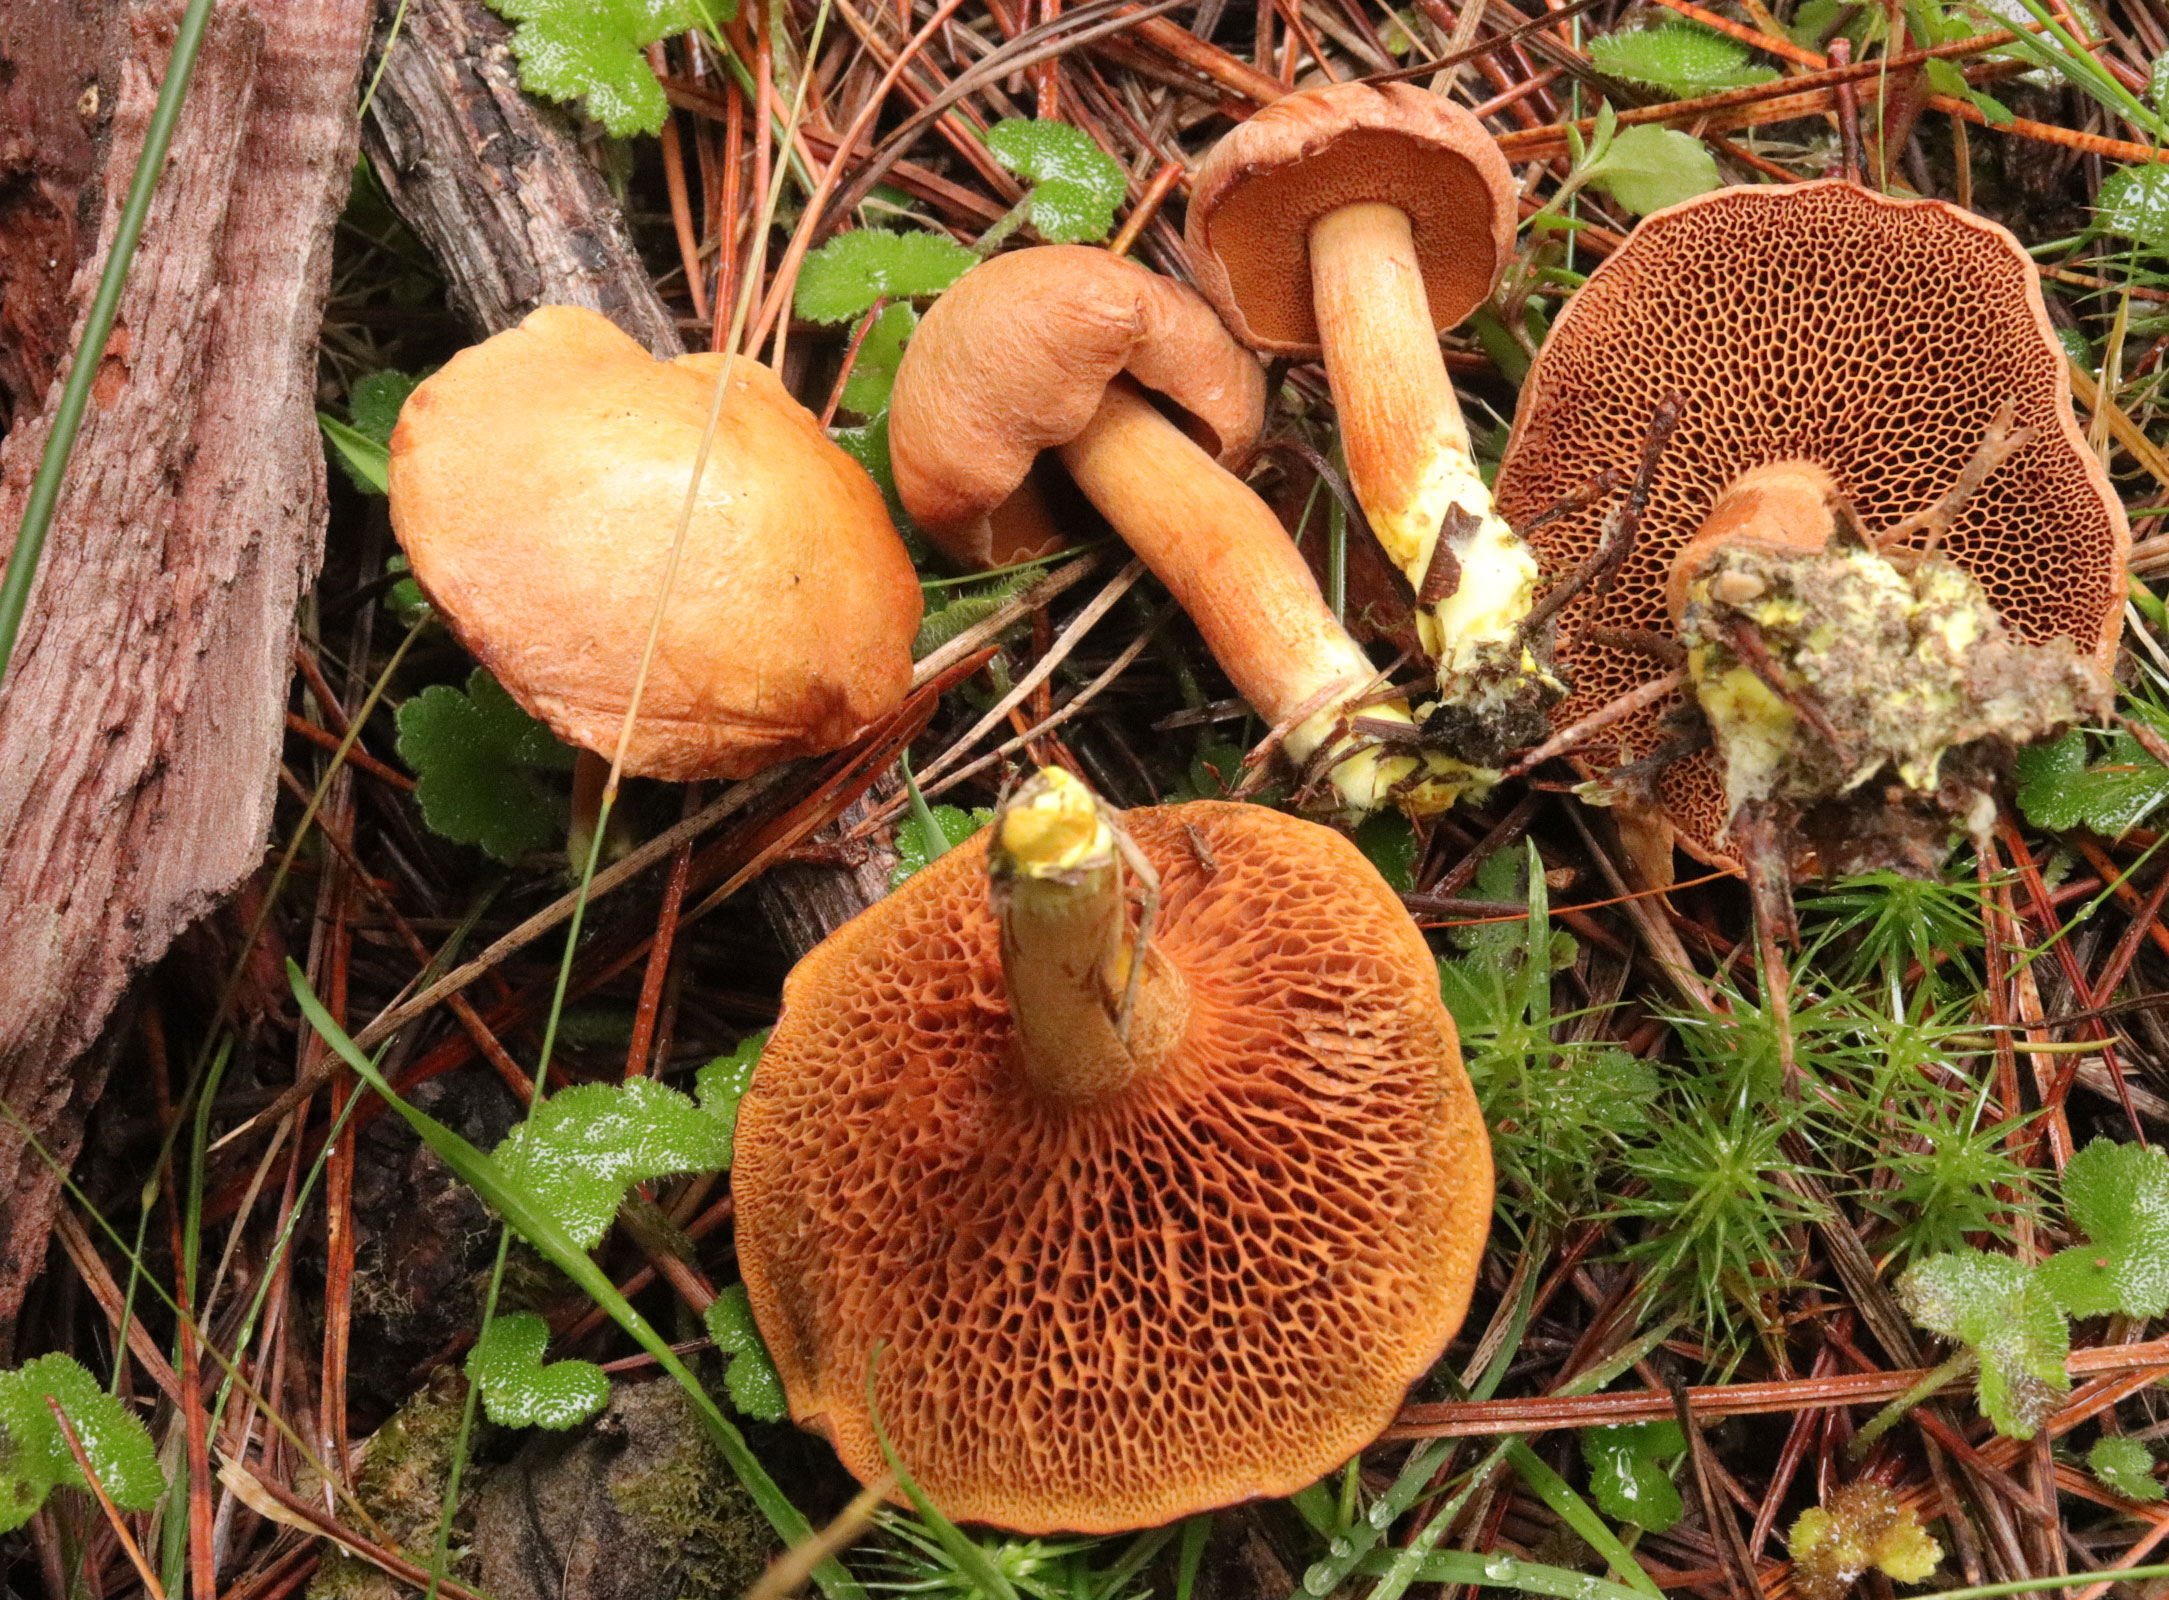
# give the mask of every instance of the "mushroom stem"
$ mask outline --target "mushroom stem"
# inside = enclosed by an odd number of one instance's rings
[[[1139,938],[1130,937],[1118,825],[1083,784],[1061,768],[1048,768],[1018,790],[997,819],[989,849],[989,871],[1000,921],[1002,969],[1025,1075],[1034,1091],[1049,1098],[1076,1102],[1117,1092],[1154,1070],[1181,1037],[1188,1011],[1186,986]],[[1125,1031],[1124,1002],[1133,1001]]]
[[[1310,571],[1270,507],[1156,410],[1131,381],[1111,382],[1093,418],[1059,453],[1075,482],[1183,607],[1236,687],[1269,724],[1304,713],[1283,742],[1289,757],[1301,768],[1324,741],[1345,738],[1346,704],[1373,686],[1377,671],[1326,606]],[[1492,775],[1433,754],[1386,756],[1370,751],[1337,763],[1331,783],[1348,810],[1364,814],[1392,801],[1418,813],[1445,809],[1465,790],[1487,786]],[[1413,723],[1405,701],[1367,709],[1369,716]]]
[[[1441,686],[1451,701],[1466,704],[1485,678],[1535,671],[1521,660],[1520,622],[1532,606],[1538,574],[1534,556],[1497,513],[1473,458],[1469,434],[1441,356],[1408,218],[1395,206],[1367,202],[1343,206],[1315,220],[1309,232],[1313,300],[1324,361],[1336,406],[1353,487],[1381,544],[1418,591],[1417,624],[1421,642],[1438,663]],[[1451,517],[1447,546],[1459,566],[1459,583],[1440,597],[1432,572],[1435,549]]]

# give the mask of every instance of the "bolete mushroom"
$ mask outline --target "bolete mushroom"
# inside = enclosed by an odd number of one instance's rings
[[[1242,341],[1263,352],[1323,359],[1337,410],[1352,486],[1378,539],[1416,591],[1418,637],[1437,662],[1442,698],[1490,730],[1486,743],[1532,743],[1544,735],[1543,710],[1562,691],[1523,637],[1538,578],[1531,552],[1494,510],[1436,340],[1485,301],[1514,244],[1517,185],[1495,142],[1470,112],[1410,85],[1349,83],[1291,93],[1225,135],[1201,163],[1193,183],[1185,236],[1200,287]]]
[[[1932,614],[1979,616],[1971,600],[1928,592],[1944,581],[1913,554],[1933,544],[1971,578],[2017,644],[2064,642],[2101,672],[2112,663],[2121,627],[2129,533],[2121,504],[2072,417],[2066,359],[2046,317],[2032,261],[2007,230],[1942,202],[1893,200],[1841,181],[1722,189],[1647,217],[1566,305],[1522,390],[1514,432],[1495,485],[1502,512],[1521,522],[1606,468],[1633,469],[1659,397],[1682,396],[1681,421],[1657,463],[1636,543],[1609,591],[1585,591],[1561,613],[1557,662],[1574,686],[1557,719],[1575,723],[1664,674],[1670,665],[1649,641],[1671,636],[1696,580],[1727,618],[1757,616],[1764,641],[1787,623],[1761,596],[1783,588],[1836,601],[1835,576],[1869,546],[1891,559],[1853,595],[1898,607],[1883,619],[1933,650]],[[1713,865],[1737,866],[1725,772],[1706,751],[1662,766],[1648,808],[1621,818],[1652,879],[1669,882],[1673,841]],[[1661,750],[1676,697],[1622,715],[1576,760],[1591,777]],[[1531,539],[1548,576],[1573,572],[1604,542],[1607,509],[1596,503],[1549,520]],[[1806,561],[1780,582],[1769,561],[1788,550]],[[1980,689],[1996,677],[1980,656]]]
[[[787,979],[783,1010],[739,1111],[733,1172],[739,1256],[754,1311],[798,1423],[825,1434],[864,1481],[885,1474],[867,1388],[900,1461],[947,1516],[1029,1532],[1126,1530],[1310,1483],[1373,1439],[1460,1324],[1481,1254],[1493,1197],[1489,1147],[1425,942],[1375,869],[1337,832],[1258,806],[1203,802],[1109,814],[1068,774],[1051,769],[1020,788],[989,829],[945,855],[818,947]],[[1126,900],[1124,858],[1133,849],[1158,881],[1149,934]]]
[[[1323,602],[1315,580],[1277,518],[1256,494],[1219,464],[1246,451],[1262,421],[1263,374],[1194,292],[1106,251],[1077,246],[1045,246],[997,256],[969,270],[926,313],[900,364],[890,409],[890,444],[898,492],[913,520],[957,559],[984,566],[1001,543],[990,527],[1024,490],[1040,452],[1055,452],[1077,486],[1182,604],[1237,689],[1272,725],[1285,728],[1284,748],[1298,767],[1325,767],[1341,808],[1363,813],[1392,801],[1417,811],[1443,809],[1482,776],[1439,755],[1384,754],[1349,732],[1350,704],[1372,687],[1377,671]],[[1364,708],[1365,718],[1415,731],[1405,701]]]
[[[456,356],[408,397],[390,443],[389,493],[392,521],[416,579],[462,643],[522,705],[569,743],[606,756],[616,749],[718,380],[728,383],[627,752],[626,772],[675,780],[746,776],[779,760],[836,749],[902,701],[923,601],[914,571],[874,483],[757,360],[698,354],[659,363],[596,311],[553,305]]]

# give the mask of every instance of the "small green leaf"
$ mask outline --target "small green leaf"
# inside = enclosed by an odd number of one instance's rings
[[[1414,890],[1419,841],[1410,822],[1399,812],[1382,810],[1372,814],[1355,830],[1354,841],[1371,864],[1397,894]]]
[[[906,300],[937,295],[976,263],[972,253],[945,235],[923,230],[897,232],[864,228],[842,233],[804,258],[793,302],[799,315],[817,323],[838,323],[866,313],[878,299]]]
[[[1680,131],[1646,124],[1622,129],[1598,164],[1592,182],[1630,211],[1643,216],[1719,187],[1721,179],[1712,156],[1700,140]]]
[[[726,1391],[738,1412],[763,1422],[779,1422],[788,1414],[784,1386],[759,1334],[745,1286],[741,1283],[724,1290],[704,1311],[705,1328],[718,1349],[732,1355],[725,1379]]]
[[[89,1488],[47,1401],[57,1400],[103,1490],[123,1509],[141,1511],[154,1507],[166,1489],[154,1444],[142,1423],[71,1357],[57,1353],[38,1357],[15,1371],[0,1373],[0,1533],[20,1527],[38,1510],[54,1486]]]
[[[2063,831],[2083,826],[2112,839],[2140,823],[2169,798],[2169,773],[2130,734],[2120,731],[2109,737],[2103,759],[2089,763],[2087,734],[2074,728],[2055,740],[2021,749],[2014,765],[2017,801],[2030,822],[2049,831]]]
[[[913,659],[922,658],[990,616],[1008,600],[1040,576],[1036,569],[1027,569],[1005,576],[984,587],[957,593],[937,610],[929,610],[923,618],[913,645]]]
[[[842,391],[841,406],[867,417],[885,412],[906,342],[917,324],[917,314],[907,302],[887,305],[860,339],[857,355]]]
[[[723,1125],[727,1146],[734,1138],[739,1103],[748,1088],[771,1030],[763,1029],[745,1037],[729,1055],[716,1057],[698,1070],[695,1080],[697,1094],[702,1111],[718,1119]],[[727,1169],[731,1163],[727,1152],[722,1166]]]
[[[567,1430],[600,1410],[609,1402],[610,1382],[600,1366],[580,1359],[546,1364],[541,1360],[551,1334],[547,1322],[533,1311],[493,1317],[485,1326],[465,1361],[465,1373],[479,1388],[488,1418],[501,1426]]]
[[[2146,100],[2158,111],[2169,110],[2169,52],[2155,59],[2150,71]]]
[[[1768,67],[1751,65],[1747,46],[1716,31],[1684,22],[1670,22],[1657,26],[1590,38],[1587,48],[1592,64],[1608,76],[1658,88],[1674,98],[1686,98],[1775,80],[1778,74]]]
[[[1934,1255],[1910,1268],[1896,1284],[1900,1304],[1925,1328],[1970,1347],[1979,1358],[1979,1404],[2001,1433],[2028,1440],[2071,1386],[2064,1365],[2069,1349],[2069,1328],[2049,1293],[2032,1272],[2012,1258],[1971,1250]]]
[[[736,14],[736,0],[572,0],[489,0],[499,14],[519,24],[511,42],[519,60],[521,84],[530,93],[566,102],[584,99],[589,113],[615,137],[659,132],[669,105],[644,55],[645,47],[669,36],[697,29],[712,18],[727,20]]]
[[[409,395],[419,386],[422,376],[393,369],[386,369],[365,374],[356,379],[349,392],[348,406],[353,429],[387,449],[400,411]]]
[[[2151,164],[2122,167],[2108,174],[2098,189],[2097,220],[2105,231],[2129,238],[2159,254],[2169,254],[2169,168]]]
[[[397,712],[398,755],[417,775],[416,793],[426,825],[446,839],[477,846],[507,865],[554,842],[563,822],[555,799],[532,782],[532,772],[570,770],[574,757],[540,722],[528,716],[483,668],[470,675],[465,693],[444,685],[432,686],[404,703]]]
[[[388,452],[384,445],[320,410],[316,417],[326,441],[333,447],[334,456],[356,487],[364,492],[382,495],[388,493]]]
[[[1681,1496],[1660,1462],[1681,1455],[1687,1447],[1683,1432],[1675,1421],[1657,1421],[1641,1424],[1585,1429],[1580,1434],[1582,1453],[1590,1471],[1590,1491],[1600,1509],[1616,1520],[1634,1523],[1651,1532],[1664,1532],[1678,1520],[1683,1510]]]
[[[2142,1440],[2125,1435],[2106,1435],[2095,1443],[2088,1455],[2088,1467],[2097,1480],[2112,1491],[2130,1500],[2146,1503],[2161,1502],[2169,1492],[2154,1475],[2155,1459]]]
[[[1114,211],[1128,191],[1125,171],[1081,129],[1069,123],[1012,118],[997,123],[986,132],[986,143],[1004,167],[1032,183],[1030,222],[1047,242],[1085,242],[1103,240],[1112,228]]]
[[[892,891],[918,871],[992,822],[994,813],[988,808],[964,809],[944,804],[930,807],[926,816],[908,813],[898,825],[895,844],[900,863],[891,873],[890,887]]]
[[[393,554],[386,559],[386,573],[399,575],[385,592],[382,602],[385,610],[392,614],[406,630],[416,628],[432,610],[431,606],[416,580],[409,575],[409,564],[404,554]]]
[[[688,1097],[646,1078],[618,1083],[577,1085],[554,1094],[498,1145],[491,1155],[507,1181],[526,1190],[583,1249],[599,1244],[630,1184],[677,1173],[721,1170],[730,1163],[731,1136],[722,1119],[697,1105]]]
[[[2097,1138],[2071,1158],[2064,1173],[2064,1193],[2070,1217],[2089,1242],[2060,1252],[2037,1269],[2042,1285],[2066,1313],[2079,1318],[2120,1313],[2149,1318],[2169,1313],[2169,1155],[2160,1148]]]

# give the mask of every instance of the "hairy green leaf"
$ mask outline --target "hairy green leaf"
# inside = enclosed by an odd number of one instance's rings
[[[1922,1327],[1969,1347],[1978,1357],[1980,1408],[2003,1434],[2027,1440],[2071,1387],[2064,1365],[2069,1349],[2068,1325],[2047,1290],[2025,1266],[2011,1258],[1970,1250],[1935,1255],[1913,1266],[1897,1282],[1900,1304]]]
[[[2041,1284],[2067,1314],[2083,1318],[2120,1312],[2149,1319],[2169,1312],[2169,1155],[2160,1148],[2097,1138],[2071,1158],[2064,1173],[2064,1192],[2069,1216],[2088,1242],[2060,1252],[2037,1269]]]
[[[1644,215],[1717,188],[1722,182],[1712,156],[1700,140],[1680,131],[1645,124],[1621,129],[1598,164],[1591,182],[1633,213]]]
[[[725,1378],[726,1391],[738,1412],[763,1422],[779,1422],[787,1415],[787,1401],[781,1378],[759,1334],[745,1286],[741,1282],[726,1289],[706,1308],[702,1319],[716,1347],[732,1356]]]
[[[2136,165],[2115,169],[2104,178],[2097,195],[2097,221],[2105,231],[2133,240],[2157,254],[2169,254],[2169,170],[2157,165]]]
[[[408,396],[421,384],[422,376],[393,369],[385,369],[365,374],[355,380],[349,392],[348,406],[353,429],[387,449],[400,412]]]
[[[771,1030],[761,1029],[743,1038],[730,1054],[712,1059],[696,1072],[696,1090],[703,1112],[716,1118],[722,1124],[726,1146],[734,1138],[739,1104],[750,1083]],[[732,1164],[727,1152],[724,1168]]]
[[[48,1402],[58,1401],[103,1491],[122,1509],[140,1511],[151,1509],[164,1493],[165,1482],[150,1435],[141,1422],[72,1357],[58,1353],[40,1356],[14,1371],[0,1372],[0,1533],[20,1527],[41,1507],[52,1488],[66,1486],[89,1489]]]
[[[1399,893],[1414,890],[1419,839],[1408,819],[1397,811],[1382,810],[1373,813],[1359,825],[1354,835],[1355,843],[1392,889]]]
[[[926,818],[908,811],[897,827],[895,843],[899,861],[891,875],[890,886],[892,891],[921,869],[992,822],[994,813],[988,808],[965,809],[945,804],[930,806]]]
[[[1767,66],[1751,65],[1747,46],[1716,31],[1687,23],[1666,23],[1658,26],[1590,38],[1587,48],[1592,64],[1608,76],[1655,87],[1677,99],[1771,81],[1778,74]]]
[[[2154,1475],[2155,1459],[2145,1443],[2127,1435],[2105,1435],[2094,1444],[2087,1457],[2089,1469],[2097,1480],[2112,1491],[2130,1500],[2146,1503],[2161,1502],[2169,1492]]]
[[[802,264],[793,303],[799,315],[819,323],[837,323],[867,313],[878,299],[903,300],[938,295],[975,263],[974,254],[945,235],[923,230],[893,231],[865,227],[841,234],[807,255]]]
[[[401,705],[396,716],[398,755],[417,775],[416,794],[425,822],[434,832],[455,842],[477,846],[507,865],[556,841],[564,822],[559,799],[535,781],[535,773],[570,770],[575,756],[538,721],[528,716],[485,669],[477,667],[469,677],[465,693],[445,685],[431,686]]]
[[[731,1139],[722,1119],[697,1106],[692,1099],[649,1079],[639,1078],[620,1083],[579,1084],[552,1095],[498,1145],[492,1155],[507,1180],[527,1190],[583,1249],[599,1244],[629,1184],[672,1174],[723,1169],[730,1161]]]
[[[659,132],[669,105],[643,53],[648,44],[736,15],[736,0],[548,0],[489,0],[494,9],[519,25],[512,37],[522,85],[528,92],[565,102],[584,100],[589,113],[616,137]]]
[[[2018,803],[2030,822],[2046,830],[2063,831],[2084,826],[2112,839],[2146,819],[2169,797],[2169,773],[2128,733],[2120,731],[2110,736],[2102,758],[2089,761],[2087,733],[2074,728],[2052,742],[2038,743],[2019,752],[2014,768]]]
[[[993,614],[1014,595],[1040,577],[1038,569],[1026,569],[1002,577],[983,587],[957,593],[938,609],[930,609],[923,618],[913,645],[913,659],[923,658]]]
[[[550,1338],[548,1323],[531,1311],[493,1317],[483,1328],[465,1362],[465,1374],[479,1387],[487,1416],[500,1426],[566,1430],[599,1411],[609,1402],[610,1380],[599,1366],[581,1359],[545,1364],[541,1358]]]
[[[358,490],[382,496],[388,492],[388,452],[383,444],[320,410],[317,415],[320,431],[333,450],[335,459]]]
[[[1127,192],[1126,174],[1085,131],[1069,123],[1015,118],[1000,121],[986,131],[986,143],[1004,167],[1031,182],[1030,215],[1032,227],[1048,242],[1084,242],[1104,239],[1112,228],[1114,211]]]
[[[872,416],[886,411],[905,344],[918,322],[917,312],[907,303],[899,302],[886,306],[861,337],[857,355],[843,388],[840,405],[861,415]]]
[[[1661,1463],[1686,1451],[1685,1436],[1676,1421],[1656,1421],[1638,1424],[1585,1429],[1579,1434],[1583,1457],[1590,1470],[1590,1492],[1601,1510],[1616,1520],[1636,1524],[1651,1532],[1663,1532],[1674,1524],[1683,1512],[1681,1497]]]

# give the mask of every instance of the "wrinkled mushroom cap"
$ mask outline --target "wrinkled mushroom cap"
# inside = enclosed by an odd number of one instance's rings
[[[740,1260],[755,1312],[799,1423],[823,1432],[863,1480],[886,1470],[867,1413],[867,1368],[878,1343],[880,1419],[903,1462],[946,1515],[1030,1532],[1124,1530],[1311,1483],[1373,1439],[1461,1323],[1493,1204],[1489,1146],[1425,944],[1389,887],[1340,834],[1260,807],[1207,802],[1130,811],[1123,823],[1161,875],[1163,900],[1152,946],[1187,982],[1191,1012],[1181,1041],[1158,1070],[1113,1096],[1055,1105],[1028,1095],[1016,1053],[988,888],[985,832],[936,861],[813,952],[786,982],[784,1010],[740,1109],[733,1176]]]
[[[971,269],[936,301],[911,339],[898,372],[890,409],[891,460],[899,495],[911,518],[953,558],[972,566],[998,564],[989,518],[1019,490],[1039,453],[1071,441],[1091,419],[1109,382],[1123,372],[1182,410],[1199,445],[1224,462],[1246,451],[1263,423],[1263,371],[1191,289],[1101,249],[1055,244],[998,255]]]
[[[1514,245],[1517,183],[1496,143],[1470,111],[1410,85],[1349,83],[1302,91],[1271,104],[1219,140],[1197,169],[1187,214],[1186,243],[1200,288],[1241,340],[1258,350],[1294,356],[1317,356],[1320,348],[1311,287],[1308,237],[1311,223],[1339,207],[1364,201],[1391,205],[1408,216],[1436,331],[1453,328],[1486,300]]]
[[[1797,458],[1824,467],[1872,532],[1929,506],[1954,484],[2007,399],[2034,438],[1998,468],[1960,514],[1942,547],[1974,576],[2017,637],[2033,643],[2064,636],[2109,667],[2120,635],[2129,529],[2119,501],[2072,417],[2066,358],[2049,325],[2031,260],[2007,230],[1939,201],[1896,201],[1841,182],[1726,188],[1648,216],[1566,305],[1525,384],[1495,490],[1502,514],[1522,524],[1607,467],[1636,470],[1653,407],[1669,391],[1687,396],[1681,422],[1661,460],[1632,557],[1595,611],[1580,597],[1561,613],[1559,658],[1574,692],[1552,715],[1564,727],[1666,670],[1633,649],[1576,642],[1585,626],[1670,633],[1668,574],[1727,486],[1748,469]],[[1724,784],[1707,752],[1669,767],[1657,795],[1680,843],[1703,860],[1726,865]],[[1529,537],[1548,578],[1564,574],[1596,547],[1610,502],[1549,522]],[[1655,748],[1670,701],[1622,720],[1583,761],[1592,775]]]
[[[390,514],[415,576],[462,643],[528,711],[569,742],[606,755],[615,750],[723,357],[703,354],[660,363],[595,311],[547,306],[452,360],[407,399],[390,444]],[[731,362],[727,395],[680,560],[627,758],[626,771],[676,780],[745,776],[779,760],[834,749],[898,705],[907,687],[923,597],[875,485],[757,360]]]

